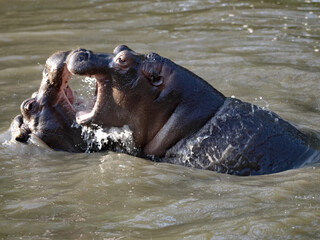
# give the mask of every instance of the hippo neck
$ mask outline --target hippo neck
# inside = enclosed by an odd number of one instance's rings
[[[148,155],[159,157],[164,155],[166,151],[180,140],[188,137],[203,127],[216,113],[223,104],[225,100],[225,96],[211,86],[211,85],[201,78],[188,70],[168,60],[165,62],[167,69],[174,68],[174,72],[170,75],[171,79],[167,81],[165,90],[160,94],[160,98],[165,99],[169,94],[176,95],[179,100],[179,102],[165,123],[150,142],[143,147],[143,152]]]
[[[191,105],[194,111],[199,114],[204,118],[208,120],[217,112],[224,103],[226,98],[224,95],[212,86],[206,81],[194,73],[183,67],[178,65],[179,68],[187,75],[187,79],[193,78],[192,82],[184,81],[185,88],[189,89],[189,88],[194,90],[190,91],[183,91],[182,101],[181,102],[186,104],[190,108]],[[191,103],[190,101],[191,98]],[[201,115],[200,113],[201,110]]]
[[[223,94],[216,89],[206,81],[191,71],[181,66],[176,64],[169,59],[165,59],[165,63],[174,66],[174,68],[178,69],[177,71],[181,72],[183,81],[181,82],[182,96],[181,102],[188,102],[191,100],[193,103],[194,98],[196,99],[198,100],[194,104],[200,108],[204,107],[209,109],[210,114],[208,115],[213,116],[215,112],[217,112],[219,108],[223,105],[226,98]],[[195,97],[193,98],[189,98],[191,94]],[[190,93],[190,89],[192,89]],[[192,81],[187,81],[190,80]]]

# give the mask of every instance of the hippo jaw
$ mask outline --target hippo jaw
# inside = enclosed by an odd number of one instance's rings
[[[11,126],[12,138],[19,142],[26,143],[33,135],[36,139],[40,139],[51,148],[57,150],[61,150],[73,152],[83,151],[85,147],[80,128],[73,127],[75,120],[76,111],[74,107],[74,97],[73,92],[68,83],[70,79],[71,75],[66,66],[65,61],[70,52],[58,52],[53,55],[46,61],[46,65],[43,74],[43,78],[39,90],[21,104],[20,108],[21,112],[12,122]]]
[[[96,125],[108,125],[108,123],[100,121],[106,113],[112,111],[116,114],[119,109],[118,105],[121,100],[120,92],[121,91],[117,92],[114,87],[118,84],[113,81],[112,72],[110,69],[112,69],[114,61],[114,54],[94,53],[90,51],[83,49],[78,49],[72,52],[71,52],[67,60],[68,71],[75,75],[80,75],[85,76],[92,77],[96,79],[96,101],[93,107],[90,111],[81,111],[77,112],[76,116],[76,120],[79,125],[92,125],[93,122],[95,126]],[[121,127],[124,125],[124,121],[116,121],[118,124],[114,124],[114,122],[110,123],[110,126]],[[108,105],[108,109],[106,111],[106,104]],[[118,116],[121,118],[124,116]],[[128,48],[129,52],[131,50]]]
[[[83,49],[79,49],[75,50],[69,54],[67,61],[68,70],[75,75],[81,75],[95,78],[96,82],[97,96],[95,104],[91,111],[81,111],[76,114],[77,123],[81,125],[89,125],[112,126],[121,127],[128,122],[128,118],[131,114],[127,109],[125,105],[128,100],[123,91],[132,91],[137,88],[141,88],[141,85],[147,83],[148,86],[142,87],[147,93],[147,88],[152,87],[152,94],[155,96],[161,92],[163,82],[163,78],[159,75],[161,71],[164,59],[157,54],[153,53],[149,54],[138,54],[131,49],[124,45],[119,45],[114,50],[112,54],[96,53]],[[118,120],[112,122],[111,119],[105,120],[104,116],[111,114]],[[136,96],[135,101],[140,97]],[[153,65],[157,65],[156,69]],[[106,110],[106,103],[108,106]]]
[[[163,58],[154,53],[150,54],[139,54],[124,45],[117,46],[112,54],[95,53],[82,49],[75,50],[68,55],[67,63],[68,69],[72,74],[93,77],[96,79],[97,97],[93,108],[89,111],[81,111],[76,114],[77,123],[82,126],[109,128],[113,127],[120,128],[127,125],[132,132],[135,145],[138,148],[142,148],[151,140],[166,121],[173,110],[172,106],[168,106],[167,111],[159,114],[159,105],[165,105],[160,101],[156,102],[163,88],[163,78],[159,75],[161,71],[163,62]],[[158,107],[151,109],[150,106],[155,103]],[[146,93],[148,99],[144,98]]]
[[[73,74],[95,77],[97,84],[97,99],[93,109],[89,112],[79,112],[76,117],[78,125],[97,126],[104,128],[129,126],[133,134],[133,139],[136,147],[140,149],[149,156],[164,156],[166,150],[182,138],[190,135],[202,127],[224,102],[225,97],[202,79],[186,69],[155,53],[145,54],[139,54],[124,45],[120,45],[110,54],[95,53],[82,49],[71,52],[67,60],[68,70]]]

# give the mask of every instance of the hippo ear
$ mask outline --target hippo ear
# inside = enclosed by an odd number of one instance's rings
[[[163,78],[155,68],[154,63],[151,63],[149,62],[143,65],[142,72],[145,76],[150,82],[153,86],[157,86],[157,87],[163,84]]]
[[[118,46],[114,49],[113,54],[116,55],[120,52],[125,50],[132,51],[130,48],[125,45],[120,45]]]
[[[150,83],[154,86],[159,86],[163,84],[163,77],[158,75],[158,74],[156,75],[152,75],[149,77]]]

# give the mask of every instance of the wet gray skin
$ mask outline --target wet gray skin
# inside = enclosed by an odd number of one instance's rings
[[[173,163],[237,175],[252,175],[272,173],[302,166],[306,160],[319,152],[312,149],[307,136],[275,114],[239,100],[225,97],[205,81],[186,69],[154,53],[148,54],[139,54],[124,45],[120,45],[110,54],[94,53],[84,49],[79,49],[70,53],[67,60],[68,70],[73,74],[90,76],[97,79],[97,99],[92,111],[77,113],[76,117],[78,124],[87,126],[116,127],[129,126],[133,133],[134,142],[137,148],[141,149],[141,156],[160,161]]]
[[[15,117],[11,124],[12,138],[17,141],[25,143],[29,140],[30,136],[35,136],[36,138],[41,140],[52,149],[73,152],[82,152],[86,149],[86,145],[82,138],[80,128],[74,127],[76,111],[72,105],[74,100],[72,91],[68,84],[71,75],[66,66],[65,61],[69,53],[70,52],[57,52],[47,59],[44,71],[43,72],[43,78],[39,90],[32,95],[33,96],[22,103],[20,108],[21,114]]]

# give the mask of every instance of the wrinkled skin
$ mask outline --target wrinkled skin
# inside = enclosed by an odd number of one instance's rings
[[[72,91],[68,84],[71,75],[66,66],[65,62],[69,52],[59,52],[52,55],[46,62],[45,68],[43,72],[43,78],[39,90],[21,104],[21,114],[15,117],[11,125],[12,137],[15,140],[24,143],[28,141],[31,135],[41,140],[52,149],[73,152],[82,152],[86,149],[86,145],[81,136],[81,129],[73,126],[75,122],[75,117],[76,113],[72,105],[74,100]]]
[[[309,161],[320,160],[320,153],[316,149],[320,147],[318,139],[304,134],[287,122],[283,120],[276,114],[240,100],[231,98],[227,98],[224,104],[206,124],[196,134],[189,138],[182,139],[174,146],[167,151],[166,155],[163,159],[167,162],[225,173],[237,175],[257,175],[274,173],[303,166]]]

